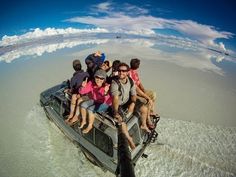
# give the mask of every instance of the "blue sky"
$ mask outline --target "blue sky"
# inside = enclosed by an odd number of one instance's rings
[[[138,1],[139,0],[121,1],[74,0],[76,1],[69,0],[55,1],[40,0],[36,1],[4,1],[1,2],[0,20],[1,24],[0,31],[0,36],[3,42],[3,35],[11,36],[15,35],[21,39],[23,35],[33,31],[37,28],[43,31],[37,31],[37,36],[45,33],[45,29],[49,29],[46,33],[53,33],[57,29],[66,29],[70,27],[74,29],[82,28],[89,29],[98,27],[106,30],[110,32],[123,32],[131,34],[150,35],[154,33],[178,36],[189,38],[193,40],[199,41],[205,45],[218,48],[223,50],[224,48],[235,50],[236,46],[235,33],[236,35],[236,26],[234,22],[236,20],[236,16],[234,12],[235,4],[233,0],[210,1],[208,0],[180,0],[176,1],[172,0]]]

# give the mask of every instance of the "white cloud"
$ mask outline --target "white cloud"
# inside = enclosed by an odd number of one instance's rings
[[[120,40],[110,41],[99,46],[107,55],[109,59],[110,54],[113,58],[125,59],[123,61],[129,62],[129,59],[133,57],[137,57],[143,60],[158,61],[162,61],[174,64],[186,68],[196,69],[205,72],[213,72],[220,75],[225,75],[221,68],[215,65],[211,60],[213,56],[208,50],[203,49],[199,49],[196,53],[196,51],[175,50],[173,47],[173,50],[164,50],[160,48],[156,48],[153,46],[160,42],[159,41],[143,39],[124,39]],[[127,49],[123,52],[119,52],[124,50],[124,48]]]
[[[127,3],[123,4],[115,4],[111,1],[98,4],[92,6],[93,12],[98,13],[105,13],[105,16],[93,16],[75,17],[65,20],[68,22],[75,22],[95,25],[98,28],[90,29],[85,29],[67,28],[63,29],[47,28],[43,30],[38,28],[32,30],[22,35],[7,36],[5,35],[0,42],[0,46],[19,45],[33,42],[34,43],[42,39],[47,41],[52,38],[53,40],[55,36],[69,37],[74,36],[79,36],[83,34],[106,33],[111,33],[109,32],[132,34],[144,36],[153,37],[158,41],[157,45],[165,45],[170,47],[181,48],[192,50],[199,50],[199,48],[210,48],[216,51],[221,51],[221,53],[227,52],[233,52],[226,49],[225,45],[222,42],[216,43],[216,39],[224,38],[225,39],[231,38],[233,34],[229,32],[219,31],[213,26],[206,25],[190,20],[181,20],[160,18],[149,15],[147,9],[135,6]],[[18,51],[1,54],[1,60],[8,61],[8,62],[23,55],[23,52]],[[185,37],[179,37],[172,35],[161,35],[156,33],[154,29],[171,29],[180,33]],[[33,50],[38,52],[30,52],[33,54],[39,55],[42,53],[52,51],[47,48],[43,49],[42,48],[35,50]],[[56,45],[58,46],[52,46],[51,48],[56,50],[64,47]],[[226,57],[216,57],[218,62],[222,61]],[[149,42],[147,45],[151,45]]]
[[[96,8],[101,11],[105,11],[109,10],[109,6],[112,4],[108,2],[103,2],[105,3],[101,3],[97,5],[95,5]]]
[[[167,24],[167,27],[178,31],[194,39],[196,39],[207,45],[215,45],[214,40],[219,38],[223,38],[227,39],[231,37],[232,37],[233,34],[229,32],[219,31],[218,31],[212,26],[200,24],[196,22],[189,20],[166,20]]]
[[[92,24],[100,27],[105,28],[112,32],[121,32],[131,34],[148,35],[152,35],[156,33],[153,30],[153,28],[163,28],[163,25],[158,21],[154,21],[152,16],[143,16],[133,17],[125,15],[118,13],[112,15],[112,17],[108,16],[97,18],[99,17],[86,16],[88,17],[77,17],[69,19],[67,19],[67,21],[72,22],[76,22],[88,24]]]
[[[76,35],[87,33],[107,33],[108,31],[108,30],[100,28],[88,29],[79,29],[71,28],[72,27],[64,29],[47,28],[44,30],[37,28],[30,32],[28,32],[22,35],[16,36],[18,35],[10,36],[6,36],[8,35],[3,36],[1,41],[0,42],[0,46],[5,46],[17,44],[26,42],[31,41],[37,39],[44,38],[61,35],[63,36]]]
[[[199,45],[203,45],[222,51],[227,51],[227,50],[222,42],[216,43],[216,39],[224,38],[226,39],[230,38],[234,35],[230,32],[220,31],[216,30],[215,27],[201,24],[197,22],[189,20],[184,20],[168,19],[160,18],[149,15],[147,9],[132,5],[127,3],[123,4],[116,4],[110,1],[97,4],[93,5],[91,11],[98,13],[98,14],[102,12],[106,14],[105,16],[93,16],[75,17],[64,20],[67,22],[72,22],[90,24],[97,26],[99,28],[91,29],[81,29],[69,28],[63,29],[47,28],[44,30],[37,28],[32,31],[26,33],[22,35],[7,36],[5,35],[0,42],[0,46],[4,46],[17,44],[40,38],[44,38],[52,36],[60,35],[64,36],[77,35],[84,33],[102,33],[113,32],[131,34],[146,36],[154,36],[157,34],[154,29],[171,29],[177,31],[193,41],[198,41]]]
[[[222,51],[226,52],[226,50],[225,46],[221,41],[219,44],[220,49],[222,49]]]
[[[149,11],[145,8],[138,7],[138,6],[127,3],[121,4],[122,3],[117,3],[110,1],[101,3],[93,5],[92,5],[90,9],[91,13],[89,14],[94,14],[98,15],[100,13],[104,13],[110,15],[115,12],[118,13],[124,14],[128,14],[132,16],[134,16],[142,14],[147,14]]]
[[[213,26],[206,25],[190,20],[184,20],[168,19],[160,18],[149,15],[147,15],[149,10],[128,4],[121,4],[117,7],[115,3],[106,2],[97,5],[98,11],[102,9],[107,15],[102,17],[96,16],[97,17],[90,16],[80,17],[76,17],[65,20],[71,22],[76,22],[88,24],[92,24],[99,27],[104,28],[110,31],[115,32],[120,32],[129,34],[148,35],[154,35],[155,33],[154,29],[172,29],[180,33],[209,47],[210,46],[220,50],[226,50],[223,43],[215,43],[216,39],[224,38],[226,39],[230,38],[234,35],[230,32],[220,31],[216,30]],[[122,10],[120,6],[124,8]]]

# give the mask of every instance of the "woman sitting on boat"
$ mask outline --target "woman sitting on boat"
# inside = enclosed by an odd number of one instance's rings
[[[86,118],[87,112],[88,110],[88,118],[89,120],[87,128],[86,128],[81,132],[86,133],[87,133],[92,129],[95,117],[95,112],[99,112],[106,111],[112,103],[111,95],[110,97],[109,93],[109,89],[110,85],[106,84],[105,80],[106,78],[106,71],[100,69],[95,72],[94,76],[94,80],[90,81],[87,84],[87,80],[82,83],[82,87],[80,89],[79,93],[83,95],[84,94],[88,94],[90,99],[86,101],[85,101],[80,105],[81,107],[81,114],[82,120],[79,128],[83,128],[86,123]]]

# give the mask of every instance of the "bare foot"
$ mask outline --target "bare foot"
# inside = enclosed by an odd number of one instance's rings
[[[121,123],[122,122],[122,118],[120,114],[118,114],[114,115],[114,117],[116,122]]]
[[[73,117],[73,115],[69,115],[69,117],[64,121],[68,124],[70,122]]]
[[[82,133],[86,134],[87,133],[92,129],[92,126],[88,126],[87,128],[82,131]]]
[[[132,151],[133,150],[136,148],[136,147],[133,141],[129,141],[129,145]]]
[[[150,129],[146,126],[141,125],[140,128],[149,133],[151,133]]]
[[[76,114],[71,120],[70,122],[73,122],[78,121],[78,116]]]
[[[85,121],[82,121],[79,127],[81,130],[83,128],[86,123]]]
[[[152,121],[148,120],[147,123],[148,128],[151,130],[155,128],[155,127]]]

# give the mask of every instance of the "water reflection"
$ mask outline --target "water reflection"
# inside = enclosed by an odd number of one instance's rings
[[[90,38],[77,37],[57,38],[44,39],[42,40],[29,42],[16,45],[6,46],[0,48],[0,61],[9,63],[24,56],[32,56],[31,58],[37,57],[42,55],[46,53],[50,53],[66,48],[72,48],[78,46],[88,45],[91,44],[97,46],[101,48],[107,48],[110,53],[115,53],[119,47],[121,51],[124,46],[129,49],[125,52],[126,56],[121,57],[125,57],[135,51],[137,55],[141,57],[145,55],[145,59],[152,60],[156,60],[170,62],[185,67],[198,69],[204,71],[211,71],[218,74],[223,74],[222,69],[212,63],[212,59],[218,62],[225,60],[234,61],[234,58],[227,56],[220,52],[216,52],[216,50],[210,50],[201,44],[199,42],[184,38],[172,36],[160,36],[153,38],[145,38],[131,37],[115,39],[108,35],[104,35],[98,39],[94,37]],[[117,46],[115,48],[110,46]]]
[[[44,54],[45,53],[51,53],[56,51],[60,49],[67,48],[72,48],[79,45],[94,44],[98,45],[104,43],[105,43],[109,40],[105,39],[89,39],[91,40],[85,39],[81,39],[79,40],[74,39],[70,40],[65,40],[54,43],[35,43],[23,46],[14,46],[2,48],[0,49],[2,52],[0,53],[2,53],[0,61],[4,61],[8,63],[12,62],[14,60],[19,58],[23,56],[40,56]]]

